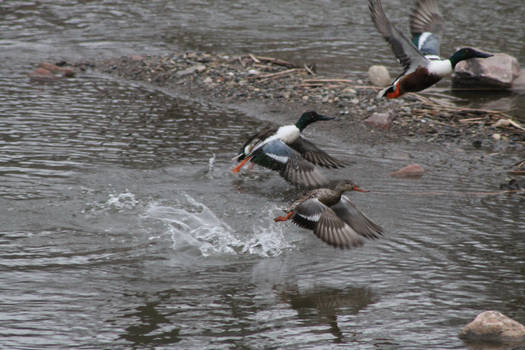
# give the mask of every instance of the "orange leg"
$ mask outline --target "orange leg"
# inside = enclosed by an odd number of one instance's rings
[[[279,216],[275,218],[274,217],[274,222],[286,221],[294,214],[293,211],[291,211],[284,216]]]
[[[252,157],[247,157],[237,165],[232,171],[234,173],[235,173],[239,172],[242,167],[243,167],[246,162],[248,162],[251,158]]]

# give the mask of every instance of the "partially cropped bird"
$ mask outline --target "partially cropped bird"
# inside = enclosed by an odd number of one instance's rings
[[[279,127],[270,126],[261,130],[247,140],[241,149],[239,154],[232,159],[241,161],[233,170],[234,173],[239,172],[243,165],[249,161],[270,169],[279,171],[281,176],[292,184],[310,187],[326,185],[329,181],[324,177],[316,166],[331,168],[344,167],[344,163],[332,157],[302,136],[302,131],[311,123],[322,120],[331,120],[336,118],[319,114],[314,111],[309,111],[302,114],[296,123]]]
[[[455,67],[458,62],[472,58],[487,58],[493,55],[468,47],[461,48],[447,59],[440,59],[440,39],[442,30],[441,13],[438,7],[437,0],[417,0],[416,6],[410,16],[410,30],[412,37],[412,42],[393,26],[384,13],[380,0],[369,0],[369,8],[372,20],[379,32],[390,45],[394,54],[400,63],[404,67],[404,71],[397,77],[391,85],[379,92],[378,97],[397,98],[408,92],[415,92],[423,90],[433,85],[453,72]]]
[[[383,229],[368,218],[342,193],[346,191],[354,191],[367,192],[357,186],[350,180],[338,181],[332,188],[320,188],[309,191],[294,202],[286,211],[287,215],[274,218],[276,222],[291,220],[299,226],[313,231],[315,235],[329,245],[340,248],[350,248],[360,246],[364,243],[363,238],[372,239],[376,239],[383,235]]]

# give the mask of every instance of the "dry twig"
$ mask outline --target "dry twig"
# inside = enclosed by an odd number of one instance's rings
[[[294,64],[280,59],[269,57],[258,56],[254,56],[252,59],[254,58],[259,61],[265,62],[269,62],[276,65],[280,65],[289,68],[298,68],[300,67]]]
[[[275,79],[283,77],[299,70],[297,68],[293,68],[287,70],[274,73],[267,74],[255,76],[252,78],[256,79],[260,79],[260,82],[266,81],[271,79]]]

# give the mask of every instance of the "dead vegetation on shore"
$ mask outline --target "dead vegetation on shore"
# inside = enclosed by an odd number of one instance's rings
[[[424,137],[429,141],[448,141],[455,140],[476,146],[505,142],[512,146],[525,147],[525,128],[508,114],[502,111],[461,107],[461,100],[429,90],[424,93],[412,93],[401,99],[391,100],[377,100],[375,96],[379,88],[368,85],[363,81],[324,76],[316,71],[316,65],[296,64],[276,58],[249,54],[237,56],[215,55],[199,52],[188,52],[167,56],[127,56],[89,64],[83,63],[76,64],[77,69],[91,68],[127,79],[150,83],[158,86],[171,88],[182,94],[203,96],[226,103],[253,101],[302,104],[306,106],[319,105],[354,123],[361,123],[375,113],[387,114],[384,123],[375,126],[395,135]]]

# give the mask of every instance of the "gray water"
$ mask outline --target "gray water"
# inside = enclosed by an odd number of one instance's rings
[[[187,101],[151,87],[93,74],[46,84],[31,82],[25,74],[42,60],[77,60],[145,52],[161,54],[183,49],[199,49],[231,53],[251,52],[301,60],[310,59],[334,73],[362,74],[369,62],[388,63],[390,53],[382,40],[368,41],[374,30],[369,21],[365,2],[324,1],[318,2],[189,2],[14,1],[0,2],[0,113],[0,346],[11,349],[103,348],[210,349],[230,348],[353,349],[462,349],[466,346],[456,337],[459,329],[481,311],[495,309],[525,323],[524,196],[479,194],[497,190],[507,170],[522,154],[458,148],[453,143],[439,146],[380,142],[374,146],[332,140],[310,130],[311,137],[331,153],[353,163],[333,176],[350,177],[373,193],[351,195],[356,205],[386,229],[385,238],[351,251],[337,251],[321,243],[313,234],[287,223],[276,224],[272,220],[298,193],[276,175],[262,169],[238,175],[231,174],[231,158],[248,132],[264,125],[252,116],[202,101]],[[444,52],[463,42],[514,54],[523,61],[524,12],[521,2],[445,2],[443,6],[451,25]],[[387,173],[414,161],[430,170],[419,180],[391,179]],[[407,11],[389,2],[385,10],[406,19]],[[514,111],[519,114],[521,97],[512,95]],[[487,18],[494,19],[494,25],[486,26]],[[291,122],[298,116],[285,116]]]

